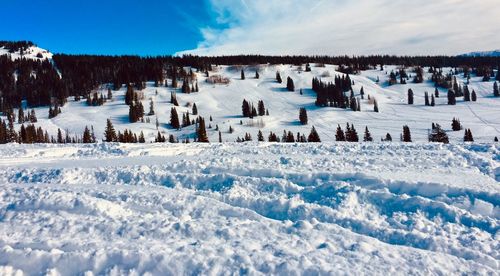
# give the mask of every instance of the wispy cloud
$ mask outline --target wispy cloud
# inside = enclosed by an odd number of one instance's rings
[[[200,26],[204,38],[196,49],[184,52],[205,55],[240,54],[325,54],[334,55],[347,54],[351,55],[372,54],[454,54],[472,51],[498,48],[500,44],[500,25],[498,19],[500,8],[497,0],[483,0],[479,1],[463,0],[421,0],[417,1],[397,0],[313,0],[309,1],[297,0],[239,0],[208,0],[219,26]]]

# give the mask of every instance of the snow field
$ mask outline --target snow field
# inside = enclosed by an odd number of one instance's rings
[[[199,274],[434,274],[496,274],[499,269],[500,172],[499,167],[500,146],[493,144],[383,144],[379,143],[271,144],[266,143],[226,144],[159,144],[131,145],[98,143],[94,145],[1,145],[0,151],[0,274],[14,274],[21,271],[26,274],[149,274],[158,275]]]

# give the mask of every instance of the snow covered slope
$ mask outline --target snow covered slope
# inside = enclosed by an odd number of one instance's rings
[[[49,51],[36,46],[29,46],[21,55],[21,51],[19,50],[11,53],[9,50],[4,47],[0,47],[0,55],[10,55],[13,60],[15,60],[21,58],[31,59],[38,60],[48,59],[52,59],[53,54],[49,52]]]
[[[73,275],[128,274],[141,275],[148,272],[157,275],[204,274],[357,274],[422,274],[497,274],[500,268],[500,243],[499,238],[500,200],[500,146],[489,144],[452,145],[400,144],[284,144],[158,144],[136,145],[103,144],[85,145],[1,145],[0,151],[0,274],[7,275],[22,272],[28,275],[52,274]]]
[[[220,75],[230,79],[229,85],[214,85],[206,83],[204,74],[197,74],[200,93],[183,94],[177,89],[177,96],[180,105],[177,109],[178,113],[191,112],[191,104],[196,103],[199,112],[213,128],[207,131],[211,142],[218,141],[218,133],[215,129],[217,124],[222,132],[223,141],[234,142],[237,137],[243,137],[248,131],[255,141],[259,128],[263,131],[265,138],[271,130],[281,136],[284,130],[308,134],[312,126],[316,126],[322,141],[335,141],[335,128],[339,124],[345,128],[346,123],[354,123],[361,137],[366,125],[377,142],[389,132],[395,140],[399,139],[404,124],[410,127],[414,141],[425,142],[432,123],[438,123],[447,131],[452,143],[463,141],[464,131],[451,132],[451,122],[454,117],[460,118],[464,128],[470,128],[476,141],[485,142],[492,142],[495,136],[500,136],[500,98],[493,98],[493,81],[483,83],[479,77],[472,77],[469,91],[475,90],[478,95],[478,102],[464,102],[462,98],[458,98],[456,106],[447,106],[446,90],[442,89],[434,107],[424,105],[424,92],[434,93],[434,84],[429,80],[431,75],[427,73],[425,83],[387,86],[388,74],[391,70],[397,70],[397,66],[385,66],[385,71],[374,70],[364,71],[358,75],[351,75],[355,96],[359,97],[360,88],[364,86],[365,100],[361,101],[361,112],[332,108],[319,108],[315,106],[316,95],[311,89],[312,77],[321,77],[323,81],[332,81],[336,73],[336,66],[330,65],[323,67],[312,66],[312,72],[300,72],[296,66],[284,65],[263,65],[258,68],[260,72],[260,79],[254,79],[256,66],[244,66],[246,73],[246,80],[240,80],[240,67],[219,66],[211,75]],[[156,116],[150,116],[150,123],[139,123],[130,124],[128,120],[129,108],[124,102],[125,88],[113,93],[113,100],[99,107],[88,107],[83,99],[77,103],[71,98],[62,109],[62,113],[55,118],[48,120],[48,107],[36,108],[40,126],[55,135],[58,128],[71,133],[81,135],[86,125],[93,125],[98,138],[102,138],[106,120],[110,117],[117,130],[131,129],[138,134],[143,129],[148,140],[153,141],[157,132],[155,123],[157,117],[160,125],[159,130],[166,135],[173,134],[182,140],[188,137],[192,140],[195,136],[195,127],[191,126],[179,131],[172,129],[169,124],[171,107],[170,94],[173,88],[155,87],[149,82],[148,87],[143,90],[145,96],[143,103],[146,113],[149,109],[149,99],[154,100]],[[243,99],[249,100],[256,105],[259,100],[263,100],[271,115],[251,120],[241,116],[241,107]],[[284,81],[289,76],[294,80],[296,92],[287,92],[284,84],[280,84],[275,81],[276,70],[280,72]],[[306,107],[309,119],[309,125],[303,126],[299,124],[298,116],[300,107]],[[407,92],[409,88],[413,89],[415,96],[415,104],[411,106],[407,105]],[[380,112],[376,114],[366,97],[368,95],[377,100]],[[108,91],[104,86],[100,91],[105,97]],[[456,75],[461,84],[465,81],[462,75]],[[234,129],[234,133],[229,133],[230,126]],[[376,83],[376,78],[380,78],[380,83]],[[207,120],[212,115],[213,121]],[[409,68],[409,75],[413,74]],[[262,119],[263,125],[258,122]],[[303,94],[299,93],[302,88]]]

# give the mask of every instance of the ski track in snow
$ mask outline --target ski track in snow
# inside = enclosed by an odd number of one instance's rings
[[[283,274],[469,274],[498,275],[500,263],[499,223],[500,219],[500,146],[493,144],[434,144],[368,143],[282,144],[256,143],[234,144],[158,144],[132,145],[99,143],[92,145],[0,145],[0,274],[7,275],[23,272],[28,275],[51,274],[150,274],[157,275],[201,274]]]

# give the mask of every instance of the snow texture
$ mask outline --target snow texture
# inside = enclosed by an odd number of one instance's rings
[[[273,274],[290,275],[347,274],[394,275],[465,274],[498,275],[500,260],[499,226],[500,218],[500,146],[493,144],[403,144],[399,143],[317,144],[157,144],[131,145],[98,143],[89,145],[1,145],[0,151],[0,275],[164,275]]]

